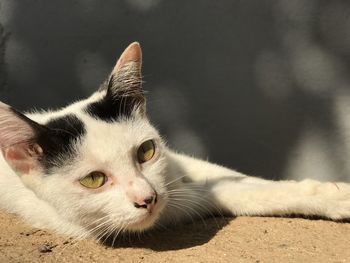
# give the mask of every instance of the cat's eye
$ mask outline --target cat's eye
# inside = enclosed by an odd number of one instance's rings
[[[100,187],[104,185],[105,184],[107,180],[107,177],[103,172],[95,171],[93,172],[79,180],[80,184],[83,186],[87,188],[95,189]]]
[[[140,145],[140,146],[137,151],[137,155],[138,161],[139,163],[143,163],[148,161],[152,159],[155,153],[155,144],[153,140],[149,140],[144,142]]]

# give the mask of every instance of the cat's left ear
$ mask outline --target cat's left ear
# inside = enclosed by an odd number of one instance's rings
[[[41,125],[33,121],[10,106],[0,102],[0,148],[4,158],[13,169],[21,174],[27,174],[30,170],[39,168],[39,164],[38,160],[43,156],[43,150],[40,145],[35,141],[39,134],[45,129]]]

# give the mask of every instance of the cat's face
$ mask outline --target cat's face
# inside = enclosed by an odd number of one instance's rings
[[[30,176],[22,176],[23,180],[40,194],[42,198],[47,200],[55,206],[60,213],[65,214],[74,222],[80,222],[85,226],[92,224],[89,228],[98,226],[105,221],[111,230],[124,227],[130,230],[142,230],[153,225],[165,204],[165,174],[166,164],[163,153],[163,144],[158,134],[146,119],[137,117],[112,124],[99,121],[89,120],[84,120],[84,126],[86,133],[75,147],[77,153],[71,162],[59,168],[55,168],[52,175],[41,177],[39,184],[33,185],[33,179],[38,177],[34,174]],[[154,152],[148,160],[144,162],[138,158],[138,152],[142,152],[142,145],[150,142],[154,147]],[[144,203],[146,198],[154,198],[150,204]],[[91,174],[95,177],[95,182],[89,178]],[[96,234],[105,227],[96,229]]]
[[[140,70],[141,66],[141,51],[138,44],[134,43],[127,48],[118,61],[108,81],[102,85],[100,89],[89,98],[78,102],[58,111],[25,116],[6,105],[0,105],[0,143],[5,159],[26,185],[34,191],[38,197],[54,206],[59,214],[69,221],[77,223],[96,236],[125,229],[135,231],[140,231],[153,226],[166,204],[166,161],[164,155],[164,145],[158,133],[149,122],[145,114],[145,101],[141,88]]]

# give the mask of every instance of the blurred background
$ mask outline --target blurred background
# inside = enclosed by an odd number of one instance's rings
[[[34,108],[56,108],[91,94],[109,73],[122,50],[131,42],[137,40],[142,44],[144,55],[144,89],[148,91],[148,109],[151,120],[160,130],[170,145],[177,150],[222,164],[248,174],[275,179],[296,179],[309,178],[350,181],[350,77],[350,2],[346,0],[248,0],[244,1],[232,0],[213,1],[209,0],[176,1],[156,0],[86,0],[64,1],[30,0],[0,0],[0,99],[22,110]]]

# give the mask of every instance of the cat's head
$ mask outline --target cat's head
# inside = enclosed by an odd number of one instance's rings
[[[100,234],[124,229],[138,231],[153,226],[166,204],[166,171],[166,162],[164,156],[165,147],[157,131],[148,121],[145,111],[145,99],[141,86],[141,50],[138,43],[133,43],[122,54],[109,77],[93,95],[57,111],[30,114],[25,115],[5,104],[0,104],[0,144],[4,158],[28,188],[34,191],[37,196],[54,207],[60,216],[85,228],[90,230],[92,234]]]

